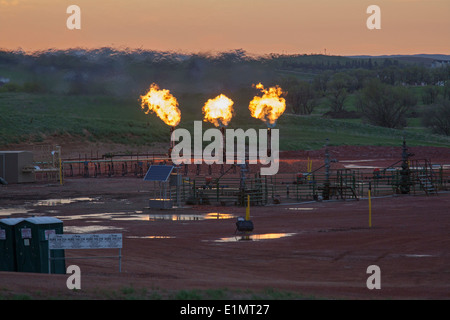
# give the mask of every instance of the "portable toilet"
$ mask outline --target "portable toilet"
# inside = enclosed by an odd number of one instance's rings
[[[16,247],[17,271],[23,272],[49,273],[49,260],[48,237],[51,234],[63,234],[63,222],[57,218],[51,217],[34,217],[27,218],[16,224],[16,229],[15,233]],[[51,260],[51,273],[66,274],[64,255],[64,250],[51,250],[51,257],[59,260]]]
[[[17,265],[15,243],[15,225],[20,222],[24,220],[23,218],[5,218],[0,220],[0,271],[17,271]]]

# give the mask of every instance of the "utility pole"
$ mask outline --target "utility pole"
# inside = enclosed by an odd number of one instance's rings
[[[329,200],[330,192],[330,182],[329,178],[330,174],[329,175],[330,163],[329,153],[328,146],[329,140],[327,137],[326,141],[325,150],[325,180],[323,192],[323,200]]]
[[[407,149],[405,137],[403,137],[402,156],[402,164],[401,166],[402,168],[400,172],[401,177],[400,184],[400,192],[403,194],[408,194],[410,193],[410,189],[411,183],[410,178],[409,157],[414,156],[414,154],[408,152],[408,147]]]
[[[339,162],[335,159],[330,159],[329,149],[328,148],[329,140],[327,137],[326,141],[325,150],[325,181],[322,196],[324,201],[325,200],[329,200],[330,196],[330,163],[334,163]]]

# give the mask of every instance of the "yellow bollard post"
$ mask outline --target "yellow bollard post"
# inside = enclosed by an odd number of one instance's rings
[[[369,228],[373,227],[372,226],[372,221],[371,217],[372,213],[371,202],[371,187],[369,183],[368,197],[369,211]]]
[[[250,220],[250,195],[247,195],[247,202],[246,215],[245,220],[248,221]]]

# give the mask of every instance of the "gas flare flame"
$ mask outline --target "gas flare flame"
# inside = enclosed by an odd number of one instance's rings
[[[204,121],[212,122],[216,127],[227,126],[231,120],[233,113],[233,106],[234,102],[223,94],[220,95],[213,99],[209,99],[205,104],[202,109],[204,116]]]
[[[285,99],[281,96],[283,93],[282,89],[278,86],[268,88],[270,89],[265,89],[261,83],[258,83],[255,87],[263,93],[263,97],[255,96],[249,105],[249,109],[252,117],[262,120],[270,127],[274,126],[278,118],[285,112],[286,106]]]
[[[152,83],[147,94],[141,97],[141,106],[147,115],[151,111],[153,112],[168,125],[173,127],[178,125],[181,119],[181,112],[178,107],[178,102],[176,98],[171,94],[169,90],[163,89],[161,91],[157,84]]]

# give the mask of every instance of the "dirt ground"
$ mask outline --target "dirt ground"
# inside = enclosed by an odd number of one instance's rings
[[[148,183],[134,177],[67,179],[62,186],[57,183],[0,186],[0,217],[54,216],[64,221],[64,233],[123,233],[122,272],[116,259],[91,259],[71,260],[70,257],[116,255],[117,250],[66,250],[66,265],[75,264],[81,268],[81,290],[75,293],[66,288],[67,275],[55,275],[28,273],[0,272],[0,294],[28,294],[33,297],[82,298],[96,298],[99,292],[114,291],[126,287],[166,290],[207,289],[252,290],[256,292],[269,288],[276,290],[293,292],[308,297],[336,299],[450,299],[450,193],[443,192],[436,196],[416,195],[399,195],[372,199],[372,227],[369,229],[369,211],[368,200],[308,202],[252,207],[250,213],[255,227],[251,240],[244,240],[235,233],[237,217],[245,215],[245,208],[235,207],[192,206],[168,210],[148,210]],[[378,265],[381,271],[381,289],[367,289],[366,282],[369,276],[366,269],[371,265]],[[357,157],[358,151],[334,147],[341,159],[352,160],[371,160],[380,150]],[[379,159],[396,160],[400,149],[395,148],[391,159],[386,151]],[[449,149],[442,148],[439,161],[450,161]],[[292,157],[305,159],[306,154],[292,153]]]

